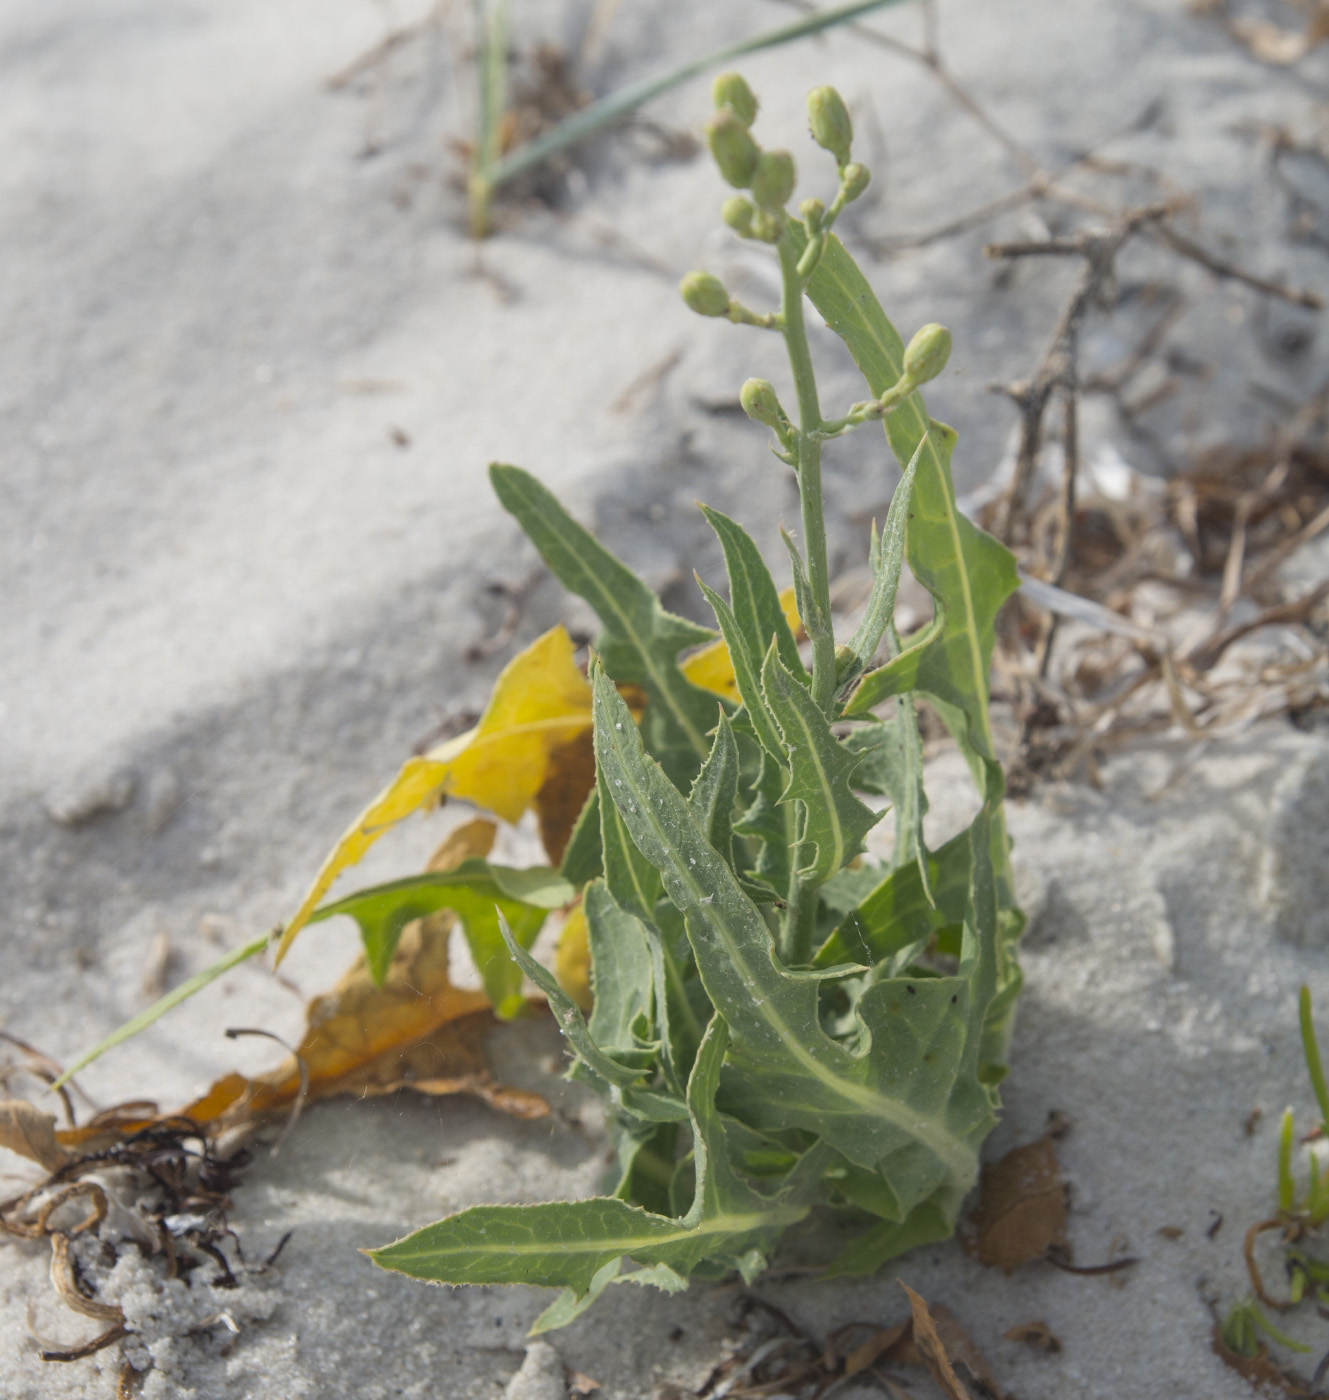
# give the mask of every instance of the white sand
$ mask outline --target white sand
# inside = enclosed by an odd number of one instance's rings
[[[333,836],[401,757],[451,715],[479,706],[506,651],[471,665],[464,648],[492,634],[506,606],[486,586],[526,584],[536,563],[487,493],[483,465],[497,457],[534,469],[679,607],[698,613],[689,571],[719,566],[693,499],[734,511],[765,541],[783,510],[761,433],[723,412],[747,373],[775,371],[774,348],[752,333],[697,322],[676,301],[676,277],[704,262],[758,301],[768,273],[713,227],[722,189],[708,162],[660,163],[641,133],[596,145],[560,213],[516,211],[475,274],[447,141],[468,134],[463,5],[361,84],[333,94],[324,81],[381,37],[381,10],[360,0],[120,4],[12,0],[0,18],[0,126],[7,150],[0,179],[0,410],[5,428],[0,569],[0,879],[7,916],[0,1024],[65,1061],[144,1004],[140,984],[154,939],[169,934],[172,981],[283,916]],[[1038,1132],[1054,1107],[1075,1125],[1060,1149],[1073,1189],[1071,1236],[1082,1261],[1103,1259],[1120,1235],[1144,1263],[1119,1280],[1070,1278],[1039,1265],[1006,1280],[945,1245],[909,1257],[900,1276],[958,1313],[1016,1395],[1244,1397],[1249,1389],[1209,1354],[1208,1291],[1228,1302],[1244,1288],[1238,1233],[1271,1205],[1276,1114],[1288,1100],[1310,1115],[1295,1033],[1295,989],[1306,979],[1329,1010],[1323,951],[1277,939],[1257,890],[1275,780],[1326,742],[1276,724],[1207,754],[1157,799],[1180,745],[1116,761],[1103,791],[1057,786],[1012,809],[1017,859],[1039,908],[996,1153]],[[566,1115],[542,1124],[512,1123],[475,1104],[410,1100],[315,1105],[279,1158],[258,1161],[237,1193],[234,1224],[254,1257],[297,1227],[277,1269],[235,1291],[156,1292],[127,1263],[111,1282],[156,1360],[144,1397],[496,1397],[521,1363],[536,1293],[433,1290],[376,1272],[356,1251],[471,1202],[592,1191],[603,1151],[594,1110],[546,1072],[558,1047],[530,1025],[493,1038],[500,1073],[560,1097]],[[1214,26],[1168,0],[1032,0],[1016,8],[944,3],[944,45],[958,75],[1049,163],[1120,130],[1162,96],[1160,119],[1106,149],[1156,166],[1198,196],[1198,236],[1264,272],[1324,286],[1323,252],[1286,240],[1287,204],[1264,168],[1259,123],[1310,129],[1323,52],[1292,75],[1256,64]],[[847,236],[925,229],[1015,186],[1019,171],[916,70],[842,34],[743,65],[766,102],[760,134],[795,149],[809,191],[820,167],[802,129],[801,93],[829,79],[850,97],[885,200],[848,223]],[[1002,453],[1013,414],[983,386],[1033,367],[1071,273],[1044,266],[998,285],[980,243],[1038,231],[1023,213],[868,270],[901,329],[941,318],[956,331],[955,366],[929,403],[962,430],[961,487],[984,481]],[[1323,351],[1288,348],[1317,318],[1143,253],[1123,273],[1173,278],[1200,299],[1168,343],[1211,369],[1146,420],[1164,450],[1262,437],[1274,414],[1267,388],[1296,401],[1324,377]],[[271,1046],[221,1038],[237,1022],[298,1033],[302,999],[260,969],[246,968],[82,1077],[96,1098],[184,1102],[224,1069],[266,1067]],[[728,1292],[669,1299],[624,1289],[552,1342],[566,1363],[633,1400],[705,1375],[731,1335]],[[25,1321],[65,1339],[92,1332],[50,1297],[43,1250],[0,1242],[0,1396],[104,1397],[114,1392],[116,1352],[60,1367],[40,1363]],[[787,18],[778,4],[624,6],[594,81],[604,89],[674,57]],[[841,568],[859,562],[865,515],[881,510],[893,476],[865,437],[830,459],[831,529]],[[814,1328],[903,1315],[890,1274],[864,1284],[763,1283],[762,1291]],[[287,966],[303,997],[326,987],[352,955],[353,930],[323,927],[303,937]],[[577,40],[587,5],[516,5],[515,39]],[[361,871],[366,881],[413,867],[438,834],[424,821],[386,840]],[[577,609],[540,581],[525,592],[515,647]],[[1086,417],[1089,453],[1110,445],[1142,468],[1160,465],[1106,412]],[[1089,344],[1091,360],[1113,362],[1151,318],[1130,306]],[[1044,1317],[1066,1348],[1050,1359],[1000,1339],[1010,1325]],[[707,99],[699,83],[650,109],[666,125],[697,128]],[[828,345],[825,400],[855,396],[847,361]],[[962,798],[942,758],[937,817]],[[872,22],[912,35],[907,8]],[[641,379],[680,352],[657,385]]]

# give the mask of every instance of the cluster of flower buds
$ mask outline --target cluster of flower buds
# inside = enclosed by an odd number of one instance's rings
[[[735,196],[726,201],[722,213],[725,223],[741,236],[775,244],[784,230],[784,207],[792,194],[797,175],[792,155],[784,150],[763,151],[749,131],[758,111],[758,102],[745,80],[738,73],[721,73],[713,85],[714,113],[706,128],[708,145],[723,178],[736,189],[751,191],[751,197]]]

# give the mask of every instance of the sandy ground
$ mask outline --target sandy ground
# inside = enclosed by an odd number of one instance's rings
[[[690,570],[716,574],[719,557],[691,503],[699,497],[737,514],[764,541],[790,503],[770,483],[763,436],[732,411],[742,378],[776,368],[759,336],[690,318],[673,290],[680,273],[704,263],[755,302],[771,295],[770,272],[713,227],[722,189],[707,160],[680,158],[645,128],[598,142],[573,167],[556,208],[521,204],[481,255],[464,237],[454,144],[470,131],[464,6],[455,4],[367,75],[333,91],[327,79],[425,8],[354,1],[10,1],[0,19],[0,253],[0,412],[6,449],[0,480],[0,880],[7,895],[0,1024],[65,1061],[143,1005],[142,974],[163,931],[174,981],[285,915],[328,843],[407,751],[481,704],[501,660],[553,622],[588,623],[546,580],[488,493],[482,469],[494,457],[532,468],[680,609],[701,616]],[[1285,869],[1269,903],[1267,833],[1277,811],[1304,830],[1292,787],[1326,741],[1278,725],[1206,754],[1169,783],[1179,743],[1118,759],[1102,788],[1043,788],[1011,814],[1035,920],[999,1152],[1064,1112],[1076,1251],[1095,1261],[1122,1239],[1144,1260],[1127,1278],[1073,1279],[1038,1266],[1006,1280],[942,1246],[909,1257],[899,1275],[957,1311],[1018,1396],[1244,1396],[1249,1390],[1210,1355],[1208,1296],[1230,1300],[1243,1288],[1238,1231],[1271,1203],[1276,1113],[1310,1101],[1295,1042],[1295,990],[1305,979],[1329,1007],[1323,952],[1275,936],[1276,900],[1320,900],[1304,869]],[[592,1191],[601,1165],[594,1109],[550,1075],[559,1051],[547,1028],[532,1024],[493,1038],[500,1074],[558,1098],[555,1125],[513,1123],[471,1103],[402,1100],[315,1106],[278,1159],[260,1159],[237,1194],[236,1229],[256,1256],[296,1226],[278,1267],[235,1292],[158,1290],[128,1265],[111,1281],[154,1356],[144,1397],[498,1396],[521,1364],[535,1293],[432,1290],[378,1273],[355,1252],[470,1202]],[[942,44],[959,79],[1051,166],[1096,143],[1196,194],[1196,236],[1264,274],[1323,288],[1329,204],[1315,169],[1294,169],[1301,204],[1271,175],[1260,133],[1273,122],[1308,133],[1323,116],[1324,50],[1289,71],[1267,67],[1174,0],[1034,0],[1015,8],[943,3]],[[798,151],[809,192],[818,166],[803,131],[802,92],[830,80],[853,102],[879,192],[845,227],[850,242],[931,228],[1019,184],[1020,170],[916,68],[843,33],[743,65],[765,102],[761,136]],[[1197,371],[1132,432],[1102,403],[1086,414],[1086,452],[1158,471],[1213,443],[1255,440],[1325,376],[1318,318],[1153,252],[1125,266],[1132,287],[1166,275],[1192,300],[1168,348]],[[901,328],[940,318],[956,331],[956,358],[929,406],[961,429],[961,489],[989,480],[1007,448],[1014,412],[984,386],[1031,370],[1072,274],[1045,266],[1000,279],[979,254],[984,239],[1047,231],[1028,209],[956,238],[866,265]],[[249,967],[82,1076],[92,1096],[184,1102],[224,1069],[267,1066],[264,1045],[221,1038],[237,1020],[296,1035],[305,998],[329,984],[353,954],[353,929],[325,927],[304,936],[287,965],[295,990]],[[666,1299],[623,1290],[553,1342],[565,1362],[623,1398],[698,1382],[732,1339],[731,1292]],[[57,1368],[40,1363],[28,1331],[85,1336],[48,1297],[44,1256],[10,1241],[0,1247],[0,1396],[104,1397],[114,1391],[115,1353]],[[602,91],[676,57],[786,19],[779,4],[624,6],[587,81]],[[874,445],[855,439],[832,457],[828,491],[836,566],[851,569],[893,480]],[[893,1277],[849,1285],[768,1282],[761,1290],[815,1329],[903,1313]],[[514,42],[578,44],[588,5],[515,5]],[[422,821],[386,840],[362,870],[367,882],[417,865],[439,832]],[[1088,343],[1090,363],[1117,361],[1150,319],[1143,292]],[[665,131],[697,131],[707,99],[699,83],[649,109]],[[1001,1334],[1039,1316],[1064,1340],[1059,1357],[1034,1356]],[[475,663],[462,658],[506,617],[501,587],[521,598],[512,643]],[[825,400],[857,397],[846,359],[825,346]],[[938,821],[962,801],[952,759],[940,756]],[[872,23],[911,37],[918,19],[907,7]]]

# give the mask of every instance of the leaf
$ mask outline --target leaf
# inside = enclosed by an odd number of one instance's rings
[[[564,860],[581,815],[595,784],[593,748],[590,730],[589,726],[567,742],[550,750],[545,778],[533,800],[543,846],[551,864],[559,867]]]
[[[711,752],[694,782],[688,797],[688,805],[693,818],[708,841],[728,863],[732,864],[732,815],[737,796],[739,773],[739,756],[731,725],[722,711],[715,730]]]
[[[576,905],[567,916],[561,930],[555,955],[554,974],[560,986],[584,1013],[590,1012],[593,1004],[590,977],[590,955],[584,899]]]
[[[53,1116],[41,1112],[28,1102],[15,1099],[0,1100],[0,1147],[33,1161],[49,1172],[56,1172],[69,1161],[69,1155],[56,1137]]]
[[[655,904],[661,892],[659,873],[638,851],[629,834],[615,805],[606,792],[607,777],[601,771],[597,777],[597,784],[602,837],[602,864],[606,884],[611,895],[625,910],[648,922],[653,921]]]
[[[1008,1274],[1022,1264],[1043,1258],[1050,1247],[1066,1245],[1066,1214],[1065,1187],[1052,1141],[1045,1137],[1013,1149],[997,1162],[983,1165],[979,1196],[961,1238],[966,1251],[981,1264],[1000,1268]]]
[[[392,825],[444,795],[468,800],[510,822],[516,821],[535,799],[549,775],[551,757],[589,726],[589,688],[573,659],[573,646],[565,628],[552,628],[504,666],[478,725],[426,754],[406,761],[394,782],[365,809],[334,847],[282,934],[275,960],[278,965],[339,874],[360,860],[366,852]]]
[[[719,539],[723,550],[730,587],[730,604],[742,634],[756,656],[762,656],[773,639],[782,661],[791,673],[807,685],[808,679],[794,637],[796,621],[791,622],[788,615],[792,608],[792,595],[787,602],[778,592],[755,543],[737,522],[713,508],[701,504],[700,509]]]
[[[554,871],[543,868],[516,871],[472,858],[453,870],[425,874],[368,888],[317,910],[310,923],[341,915],[351,916],[359,925],[370,978],[381,986],[400,935],[409,922],[447,909],[459,917],[488,998],[502,1019],[520,1014],[523,1005],[520,975],[507,957],[496,919],[501,910],[525,947],[533,943],[549,911],[572,901],[576,891]]]
[[[686,1095],[694,1136],[696,1182],[692,1207],[684,1217],[672,1218],[651,1213],[612,1197],[565,1203],[475,1207],[424,1228],[388,1246],[367,1252],[374,1263],[412,1276],[448,1283],[530,1283],[567,1288],[577,1299],[585,1295],[615,1260],[629,1258],[646,1267],[666,1265],[673,1276],[685,1276],[704,1259],[733,1269],[755,1249],[763,1252],[778,1231],[806,1215],[806,1204],[764,1197],[740,1181],[728,1167],[714,1099],[727,1039],[725,1023],[714,1017],[698,1051]]]
[[[593,1040],[611,1055],[628,1056],[650,1044],[655,1019],[654,998],[654,969],[649,938],[643,923],[616,903],[604,882],[597,881],[588,886],[584,897],[595,998],[587,1028]]]
[[[923,783],[923,753],[913,695],[909,692],[894,698],[882,723],[853,731],[844,742],[848,751],[861,755],[852,780],[855,789],[889,796],[895,813],[895,839],[892,855],[893,868],[916,862],[927,884],[927,854],[923,831],[923,817],[929,809]]]
[[[910,1302],[913,1324],[913,1338],[933,1378],[949,1400],[972,1400],[970,1392],[957,1375],[933,1321],[926,1301],[901,1280],[901,1284]]]
[[[766,753],[778,759],[783,759],[783,749],[778,730],[769,712],[759,680],[760,660],[750,645],[729,605],[698,576],[697,583],[716,617],[731,666],[736,692],[743,705],[741,712]]]
[[[693,684],[735,703],[741,702],[733,662],[727,643],[721,637],[691,653],[681,662],[681,669]],[[804,635],[795,602],[793,586],[780,591],[778,595],[781,611],[789,631],[796,640]]]
[[[994,1120],[986,1092],[976,1079],[977,1043],[995,955],[988,897],[976,892],[967,976],[878,982],[857,1003],[868,1054],[854,1054],[828,1036],[820,1023],[817,979],[790,974],[778,964],[767,924],[728,868],[698,829],[682,797],[647,757],[633,727],[619,724],[625,708],[605,676],[594,670],[596,763],[610,776],[615,799],[638,849],[660,869],[667,894],[682,912],[702,983],[734,1035],[726,1075],[726,1110],[762,1132],[797,1126],[817,1134],[851,1161],[869,1167],[881,1164],[898,1197],[900,1218],[944,1184],[953,1192],[955,1209],[977,1174],[977,1145]]]
[[[967,830],[928,857],[929,884],[924,885],[917,864],[900,867],[888,873],[843,921],[813,958],[815,966],[828,967],[851,959],[877,964],[900,953],[941,927],[962,923],[969,894],[972,842]]]
[[[914,574],[936,599],[938,615],[915,644],[879,671],[864,677],[845,709],[856,713],[905,690],[921,689],[960,706],[967,717],[971,747],[986,758],[994,758],[987,698],[994,614],[1018,584],[1014,558],[1000,543],[971,524],[957,509],[949,464],[955,433],[939,423],[933,431],[920,394],[915,394],[886,418],[884,427],[897,460],[906,464],[918,453],[906,532],[906,557]],[[843,340],[875,396],[897,382],[903,369],[903,344],[868,283],[837,238],[830,235],[807,292],[829,326]],[[802,235],[793,223],[789,230],[800,252]]]
[[[1003,1335],[1006,1340],[1024,1343],[1035,1350],[1050,1354],[1060,1353],[1063,1349],[1061,1341],[1051,1330],[1047,1323],[1041,1320],[1033,1320],[1011,1327]]]
[[[501,504],[513,515],[563,586],[586,600],[596,612],[604,629],[596,645],[605,668],[616,680],[642,686],[648,699],[645,721],[649,746],[676,780],[689,780],[709,750],[705,735],[712,721],[714,702],[685,678],[677,663],[679,651],[710,639],[710,631],[666,611],[645,583],[610,554],[588,531],[574,521],[548,490],[527,473],[514,466],[492,464],[490,480]]]
[[[807,862],[795,872],[810,886],[820,885],[863,849],[864,838],[880,817],[852,794],[850,781],[857,759],[835,738],[827,720],[807,689],[784,666],[772,641],[762,668],[762,689],[782,737],[783,754],[791,775],[781,801],[799,800],[803,805],[804,816],[799,834],[799,858]]]
[[[879,537],[873,524],[870,552],[873,585],[862,619],[847,645],[851,660],[846,670],[836,678],[842,690],[855,680],[872,661],[884,635],[894,627],[894,612],[906,537],[906,526],[913,484],[919,459],[928,441],[926,434],[920,441],[893,493],[884,528]]]
[[[944,1193],[939,1201],[925,1201],[915,1207],[902,1222],[883,1219],[856,1232],[854,1239],[843,1249],[826,1271],[826,1277],[861,1277],[876,1273],[884,1263],[925,1245],[948,1239],[954,1231],[954,1210]]]
[[[294,1054],[274,1071],[250,1080],[236,1073],[223,1077],[183,1112],[197,1122],[223,1127],[289,1110],[301,1095],[301,1062],[307,1075],[306,1100],[347,1092],[361,1097],[391,1093],[407,1088],[430,1094],[469,1093],[497,1108],[524,1118],[545,1116],[549,1107],[540,1096],[495,1085],[485,1064],[484,1041],[497,1024],[484,993],[454,988],[447,973],[452,919],[445,914],[411,923],[402,934],[382,986],[374,985],[363,953],[329,992],[309,1002],[306,1031]]]

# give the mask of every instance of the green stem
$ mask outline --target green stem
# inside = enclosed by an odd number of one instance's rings
[[[806,333],[802,306],[803,284],[797,270],[798,253],[786,233],[777,244],[782,280],[781,323],[797,395],[799,422],[796,436],[798,481],[805,556],[816,616],[802,619],[813,648],[812,695],[821,709],[830,715],[834,698],[835,678],[834,640],[830,620],[829,576],[821,484],[821,443],[814,435],[822,424],[815,379]]]

